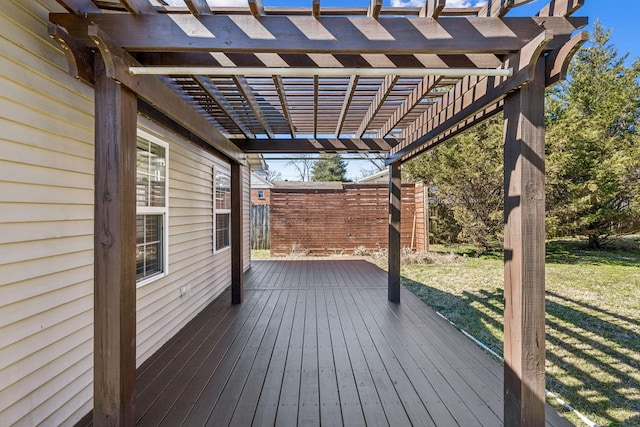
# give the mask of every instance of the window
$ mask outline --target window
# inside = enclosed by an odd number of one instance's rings
[[[222,250],[226,248],[230,247],[230,226],[231,204],[231,182],[229,174],[221,171],[214,168],[214,187],[215,191],[214,204],[214,248],[215,252]]]
[[[137,141],[137,162],[136,203],[137,207],[136,218],[136,279],[139,284],[151,278],[167,274],[167,243],[168,189],[167,181],[168,161],[168,151],[167,144],[141,131]]]
[[[260,199],[264,199],[264,190],[258,190],[258,198]]]

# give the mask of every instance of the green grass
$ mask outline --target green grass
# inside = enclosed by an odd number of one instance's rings
[[[547,246],[546,288],[547,388],[561,396],[571,405],[601,426],[640,426],[640,241],[637,237],[618,241],[615,250],[588,250],[581,240],[550,241]],[[478,257],[468,256],[458,263],[403,266],[403,284],[424,301],[498,353],[502,354],[503,329],[503,272],[502,255],[494,253]],[[564,413],[576,425],[583,424],[574,414]],[[462,253],[474,253],[468,248],[458,249]],[[448,248],[431,248],[444,251]]]
[[[263,250],[252,249],[251,252],[251,258],[254,259],[266,259],[270,258],[270,251],[269,249]]]

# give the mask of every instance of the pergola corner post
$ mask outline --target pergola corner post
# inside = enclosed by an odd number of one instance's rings
[[[94,399],[93,422],[94,426],[127,426],[135,424],[136,315],[136,155],[137,99],[134,93],[106,75],[104,60],[96,53],[94,64],[95,88],[95,171],[94,244]]]
[[[388,250],[388,301],[396,303],[400,303],[400,287],[401,245],[401,181],[400,162],[394,162],[389,165],[389,205]]]
[[[504,163],[505,184],[504,288],[505,306],[504,313],[504,424],[510,426],[539,426],[545,424],[545,208],[544,163],[545,141],[544,117],[545,61],[541,58],[536,66],[534,79],[528,84],[508,95],[504,105]]]
[[[231,252],[232,264],[231,268],[232,274],[231,292],[232,304],[238,304],[242,303],[243,295],[243,256],[244,252],[243,247],[243,221],[244,217],[243,206],[242,165],[236,162],[232,162],[231,166]]]

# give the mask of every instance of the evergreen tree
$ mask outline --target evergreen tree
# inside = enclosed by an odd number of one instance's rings
[[[311,177],[312,181],[346,181],[346,169],[347,163],[341,158],[339,154],[323,154],[313,165],[311,169]]]
[[[636,60],[630,67],[625,66],[626,56],[619,57],[617,50],[609,43],[611,32],[596,23],[589,45],[578,51],[569,69],[570,78],[549,92],[547,99],[547,187],[548,232],[558,235],[576,234],[588,236],[590,247],[599,247],[604,237],[613,233],[631,231],[640,214],[640,141],[637,128],[640,123],[640,61]]]
[[[481,251],[501,247],[503,232],[503,184],[502,121],[500,117],[488,120],[430,151],[407,163],[403,168],[414,181],[421,180],[426,181],[430,188],[430,196],[438,201],[437,216],[442,222],[438,226],[436,239],[447,242],[456,241],[476,244]]]

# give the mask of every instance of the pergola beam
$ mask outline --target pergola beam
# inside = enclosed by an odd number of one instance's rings
[[[407,143],[396,148],[387,160],[387,164],[400,160],[408,156],[416,150],[430,147],[433,139],[452,128],[467,118],[499,101],[510,92],[526,84],[533,79],[533,67],[546,46],[551,42],[553,35],[550,31],[543,31],[520,52],[507,60],[506,65],[514,67],[514,75],[509,78],[485,77],[481,78],[473,76],[463,78],[453,89],[446,93],[445,97],[432,108],[427,111],[410,126],[402,136]]]
[[[318,121],[319,109],[319,76],[314,74],[313,79],[313,135],[315,139],[317,136]]]
[[[312,16],[315,18],[319,18],[320,16],[320,0],[313,0],[312,3]]]
[[[488,0],[486,4],[482,7],[478,13],[478,17],[488,17],[486,16],[502,17],[513,8],[530,2],[533,0]]]
[[[341,109],[340,115],[337,122],[335,133],[336,137],[339,137],[342,131],[353,97],[359,81],[359,76],[353,74],[350,78],[345,95],[345,97]]]
[[[434,19],[438,18],[446,6],[446,0],[426,0],[425,4],[422,8],[419,13],[419,17],[429,17]]]
[[[303,138],[283,139],[279,138],[277,139],[232,139],[232,142],[246,153],[274,154],[315,153],[319,152],[332,153],[365,153],[369,152],[374,153],[386,153],[398,144],[398,140],[389,138],[385,139],[377,138]]]
[[[251,130],[246,126],[228,101],[212,80],[207,76],[193,76],[194,81],[199,85],[206,94],[218,107],[240,130],[247,138],[254,138],[255,136]]]
[[[378,112],[393,89],[399,77],[396,75],[387,75],[384,79],[362,120],[355,135],[356,138],[361,138]]]
[[[259,104],[255,97],[255,96],[251,87],[244,76],[238,75],[232,77],[238,89],[247,102],[251,110],[269,138],[273,138],[274,136],[273,132],[261,109]]]
[[[91,0],[57,0],[58,3],[67,10],[72,13],[78,14],[91,13],[102,13],[101,9],[96,6]]]
[[[282,110],[288,125],[290,133],[292,138],[296,138],[296,131],[290,113],[285,90],[283,82],[282,77],[275,75],[272,78],[277,91]]]
[[[377,20],[379,17],[382,7],[382,0],[370,0],[370,3],[368,7],[367,13],[367,17],[369,17]]]
[[[211,9],[206,0],[184,0],[190,12],[195,16],[199,16],[210,15],[212,14]]]
[[[197,52],[307,54],[319,53],[342,54],[386,54],[390,55],[439,54],[449,55],[478,53],[505,54],[516,52],[538,35],[542,26],[556,35],[557,43],[551,43],[549,49],[560,47],[576,28],[586,23],[586,19],[557,17],[472,18],[468,17],[453,17],[441,20],[396,17],[377,20],[370,18],[348,19],[344,17],[323,16],[310,22],[309,17],[261,15],[259,22],[253,17],[244,15],[229,16],[223,15],[194,16],[190,14],[170,16],[158,13],[133,16],[122,14],[63,14],[50,14],[51,21],[64,27],[76,39],[90,46],[94,43],[87,35],[89,25],[96,24],[119,46],[129,52],[141,51],[154,52],[170,51]],[[192,28],[196,28],[200,36],[192,35]],[[309,29],[306,35],[301,29]]]
[[[584,5],[584,0],[553,0],[543,8],[538,14],[540,17],[559,16],[568,17],[574,13],[580,8]]]
[[[253,16],[254,17],[261,17],[265,15],[265,11],[264,6],[262,0],[248,0],[248,5]]]
[[[130,13],[135,15],[146,14],[157,14],[157,11],[153,5],[147,0],[120,0],[120,2]]]
[[[396,109],[383,126],[378,133],[378,137],[386,137],[404,117],[430,93],[436,86],[441,79],[440,77],[432,76],[426,76],[416,87],[400,106]]]
[[[186,129],[204,140],[213,148],[234,161],[244,163],[245,155],[201,115],[192,109],[190,105],[174,92],[156,76],[132,76],[128,71],[129,67],[141,65],[116,45],[99,27],[93,25],[87,28],[88,34],[95,42],[103,57],[107,75],[135,92],[141,98],[165,115],[172,118]]]

